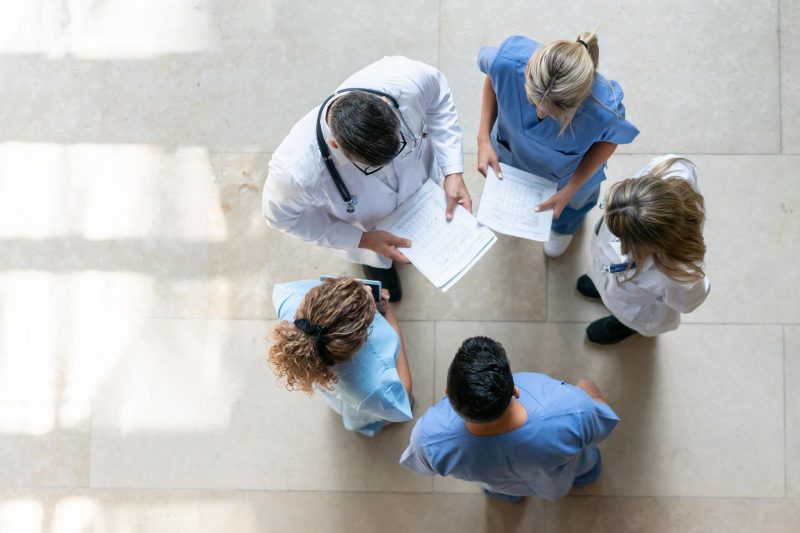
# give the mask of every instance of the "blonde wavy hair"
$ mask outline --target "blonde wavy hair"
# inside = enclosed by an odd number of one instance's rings
[[[604,217],[609,230],[620,239],[622,253],[627,255],[636,265],[632,275],[629,268],[622,281],[629,281],[638,276],[646,258],[651,257],[659,270],[676,281],[695,281],[705,276],[702,266],[706,250],[702,232],[705,216],[704,198],[688,181],[679,177],[669,177],[672,167],[677,161],[693,165],[689,160],[682,158],[670,158],[660,163],[642,177],[628,179],[613,185],[607,196]]]
[[[525,73],[525,88],[528,101],[559,122],[561,128],[559,134],[563,133],[572,121],[579,107],[591,93],[599,61],[599,46],[595,28],[592,32],[581,32],[575,41],[559,40],[539,47],[529,59]]]
[[[304,297],[295,314],[295,322],[304,319],[324,329],[323,342],[319,345],[315,336],[304,332],[292,322],[283,321],[274,328],[271,337],[272,342],[268,355],[269,362],[278,379],[285,379],[287,390],[300,390],[312,394],[314,385],[330,391],[338,380],[332,365],[345,362],[352,358],[365,343],[376,311],[376,303],[360,282],[348,277],[339,277],[325,282],[311,289]]]

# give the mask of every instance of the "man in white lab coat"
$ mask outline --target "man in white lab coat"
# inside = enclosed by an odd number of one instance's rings
[[[449,220],[458,203],[471,211],[471,199],[463,181],[462,133],[449,87],[442,73],[429,65],[400,56],[383,58],[351,76],[320,106],[313,109],[295,125],[273,155],[263,193],[262,209],[268,225],[305,241],[336,249],[348,259],[364,265],[366,277],[380,280],[390,292],[392,301],[400,300],[402,292],[393,261],[408,263],[400,248],[412,245],[408,239],[375,229],[375,225],[391,213],[430,178],[443,184],[447,199],[446,215]]]

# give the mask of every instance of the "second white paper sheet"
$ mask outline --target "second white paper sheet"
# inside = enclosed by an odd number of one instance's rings
[[[477,217],[479,221],[497,232],[513,236],[544,242],[549,240],[552,221],[552,210],[537,212],[533,208],[556,193],[557,183],[501,163],[502,180],[498,179],[490,166],[488,171]]]
[[[445,217],[446,204],[444,191],[433,181],[429,180],[393,213],[377,225],[376,229],[387,231],[412,241],[412,246],[400,250],[433,284],[445,292],[454,285],[488,250],[497,241],[496,237],[488,228],[481,226],[473,216],[461,206],[457,206],[453,219],[448,222]]]

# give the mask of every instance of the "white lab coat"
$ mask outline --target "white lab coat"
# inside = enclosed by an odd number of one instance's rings
[[[429,65],[400,56],[384,57],[343,81],[339,88],[371,88],[392,95],[399,103],[399,111],[412,131],[408,132],[401,122],[401,130],[407,141],[406,156],[399,156],[377,173],[365,177],[339,150],[330,148],[336,167],[351,195],[358,199],[354,213],[349,213],[321,157],[315,134],[319,106],[313,109],[295,125],[273,155],[263,192],[262,209],[268,225],[305,241],[340,250],[346,259],[359,263],[385,268],[391,265],[390,260],[371,251],[357,248],[363,232],[373,230],[376,224],[391,213],[429,179],[463,171],[462,133],[449,87],[442,73]],[[331,139],[330,131],[323,119],[322,128],[326,140]],[[422,139],[415,147],[412,141],[414,137]]]
[[[624,324],[645,336],[653,336],[676,329],[680,323],[680,314],[691,312],[705,301],[710,289],[710,282],[708,276],[696,281],[682,282],[674,280],[656,268],[651,258],[647,258],[639,275],[630,281],[620,282],[622,274],[602,273],[603,265],[626,262],[628,258],[621,253],[619,239],[611,233],[602,218],[597,235],[593,236],[592,251],[592,265],[589,275],[599,292],[603,302],[612,314]],[[695,167],[679,161],[674,163],[668,176],[686,179],[698,190]],[[638,178],[644,175],[660,162],[675,155],[671,154],[654,159],[633,177]]]

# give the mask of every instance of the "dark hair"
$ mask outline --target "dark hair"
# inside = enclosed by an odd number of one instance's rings
[[[480,423],[490,422],[497,419],[505,412],[513,397],[514,385],[512,373],[503,345],[487,337],[479,336],[466,339],[456,354],[448,372],[447,383],[447,395],[452,406],[459,415],[468,421]]]
[[[329,123],[334,139],[346,157],[350,160],[370,166],[384,166],[395,157],[400,148],[399,129],[399,120],[392,107],[377,96],[363,92],[354,91],[346,93],[334,101],[329,110]]]

